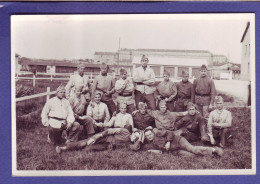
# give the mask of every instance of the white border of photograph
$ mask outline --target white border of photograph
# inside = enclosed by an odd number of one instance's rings
[[[251,54],[250,58],[251,76],[251,121],[251,135],[252,145],[251,149],[252,167],[251,169],[235,169],[213,170],[68,170],[64,171],[60,170],[51,171],[41,170],[43,171],[21,170],[17,170],[16,132],[16,111],[15,88],[15,51],[14,47],[15,43],[14,30],[14,19],[18,16],[43,16],[41,15],[12,15],[11,18],[11,82],[12,112],[12,175],[15,176],[112,176],[153,175],[251,175],[256,174],[256,99],[255,95],[256,90],[255,85],[255,15],[252,13],[246,13],[241,14],[237,13],[227,14],[137,14],[129,14],[125,15],[121,14],[111,15],[88,15],[89,20],[95,21],[100,20],[106,21],[107,20],[121,20],[125,19],[138,20],[208,20],[222,20],[227,18],[234,20],[250,20],[250,47]],[[79,20],[81,15],[77,15],[72,18]],[[63,15],[66,16],[71,16],[69,15]]]

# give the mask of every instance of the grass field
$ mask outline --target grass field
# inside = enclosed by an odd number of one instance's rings
[[[17,127],[17,169],[20,170],[151,170],[162,170],[167,169],[171,170],[186,169],[194,170],[199,169],[249,169],[252,167],[251,162],[251,109],[246,107],[238,108],[230,108],[233,116],[233,125],[232,123],[233,136],[227,148],[225,148],[225,153],[223,157],[204,157],[200,156],[186,157],[180,156],[175,152],[168,152],[161,155],[145,152],[147,151],[133,152],[128,149],[128,145],[121,145],[116,148],[116,150],[108,150],[96,152],[89,152],[85,149],[81,150],[64,152],[60,155],[55,152],[55,147],[47,143],[47,128],[41,125],[40,113],[45,102],[45,97],[44,97],[33,100],[18,102],[16,106],[17,112],[17,119],[16,123]],[[231,104],[237,100],[229,96],[224,97],[229,101],[228,104]],[[42,89],[46,89],[43,83],[41,83]],[[53,84],[53,89],[55,89],[55,84]],[[200,143],[193,143],[199,145]]]

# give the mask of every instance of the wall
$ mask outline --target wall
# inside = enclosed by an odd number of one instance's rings
[[[241,70],[241,80],[248,80],[250,81],[251,79],[250,74],[251,76],[250,65],[250,25],[249,27],[242,43],[242,53]]]

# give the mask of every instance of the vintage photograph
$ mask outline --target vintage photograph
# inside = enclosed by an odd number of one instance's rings
[[[115,14],[113,15],[11,15],[12,112],[12,175],[17,176],[72,176],[123,175],[203,175],[256,174],[255,67],[255,14]]]

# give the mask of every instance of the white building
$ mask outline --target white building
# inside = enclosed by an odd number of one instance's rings
[[[251,79],[250,62],[250,29],[250,22],[247,22],[247,24],[246,28],[244,32],[241,40],[240,43],[242,43],[242,53],[241,70],[241,80],[246,80],[250,81]]]

